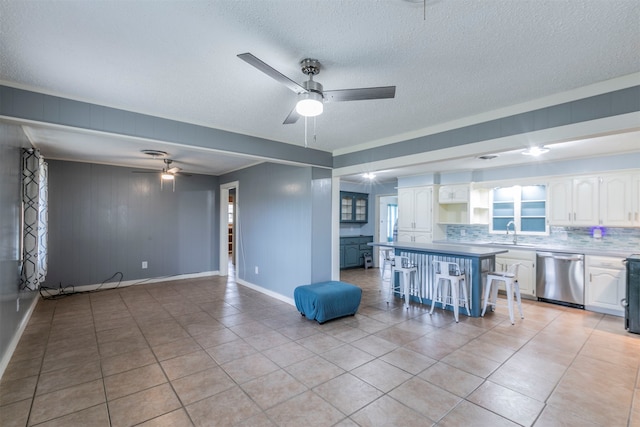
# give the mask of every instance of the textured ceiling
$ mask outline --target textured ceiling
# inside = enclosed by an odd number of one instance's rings
[[[640,2],[636,0],[517,0],[427,0],[424,20],[422,2],[402,0],[336,0],[98,1],[0,1],[0,81],[6,84],[65,97],[299,145],[304,145],[304,120],[292,125],[281,125],[295,102],[295,94],[235,56],[248,51],[297,82],[305,80],[297,63],[306,56],[320,60],[323,67],[316,79],[326,90],[359,87],[397,85],[396,99],[330,103],[316,122],[317,138],[313,148],[340,153],[369,144],[389,143],[420,135],[428,127],[533,100],[640,71]]]

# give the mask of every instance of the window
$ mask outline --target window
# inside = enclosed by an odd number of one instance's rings
[[[498,187],[492,191],[491,216],[490,232],[506,232],[509,224],[509,231],[514,229],[520,234],[530,234],[535,235],[548,234],[546,215],[546,185],[530,185],[526,186]]]

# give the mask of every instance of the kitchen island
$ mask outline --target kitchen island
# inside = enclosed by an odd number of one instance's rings
[[[465,275],[465,286],[469,286],[469,304],[471,317],[479,317],[482,309],[481,305],[483,285],[486,280],[486,274],[494,269],[495,255],[509,252],[504,248],[480,247],[465,247],[458,245],[436,244],[425,244],[405,242],[376,242],[367,244],[376,247],[393,249],[396,255],[407,256],[411,262],[417,266],[417,280],[419,285],[413,295],[409,296],[411,300],[422,302],[431,305],[434,277],[433,260],[457,262]],[[392,280],[401,280],[396,275]],[[463,309],[459,313],[466,313]]]

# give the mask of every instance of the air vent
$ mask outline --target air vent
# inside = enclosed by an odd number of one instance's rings
[[[141,152],[154,158],[163,158],[169,155],[168,154],[168,153],[163,151],[150,149],[142,149]]]
[[[488,155],[485,155],[477,157],[478,159],[483,160],[490,160],[494,159],[498,157],[498,155],[492,154]]]

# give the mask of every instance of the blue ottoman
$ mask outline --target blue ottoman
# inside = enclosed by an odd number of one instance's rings
[[[324,282],[301,286],[294,289],[294,298],[297,309],[303,315],[310,319],[314,319],[321,324],[329,320],[349,315],[353,315],[357,312],[361,299],[362,292],[361,288],[348,283],[337,281]]]

